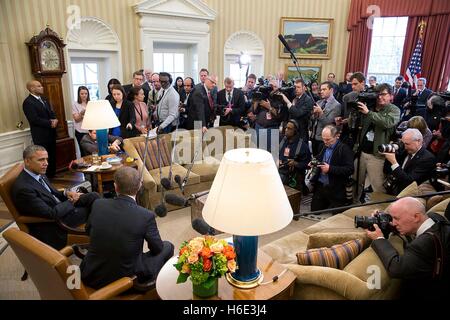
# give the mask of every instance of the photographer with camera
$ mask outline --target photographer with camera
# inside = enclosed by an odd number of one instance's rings
[[[289,120],[286,125],[284,136],[279,145],[279,171],[280,177],[284,185],[288,185],[293,188],[300,190],[304,185],[305,172],[308,164],[311,159],[311,157],[308,146],[300,137],[298,133],[299,126],[295,120]]]
[[[324,145],[315,162],[311,161],[309,166],[313,168],[311,181],[314,185],[314,192],[311,204],[311,211],[321,210],[325,209],[343,206],[347,204],[346,193],[346,185],[349,177],[354,172],[353,155],[352,150],[345,144],[340,141],[338,130],[334,125],[327,125],[322,131],[322,137]]]
[[[379,151],[385,156],[386,162],[390,166],[384,171],[388,174],[386,182],[384,185],[387,193],[394,195],[399,193],[410,184],[415,181],[419,185],[429,179],[435,167],[436,161],[435,156],[423,146],[423,137],[421,133],[418,129],[411,128],[404,131],[401,140],[404,149],[396,152],[394,145],[383,145],[379,146]]]
[[[333,124],[336,117],[340,115],[341,111],[341,107],[340,103],[336,100],[333,94],[334,90],[331,82],[325,81],[320,86],[320,94],[322,99],[317,102],[313,107],[312,124],[311,138],[313,155],[316,156],[323,147],[324,144],[322,138],[322,130],[326,125]]]
[[[395,131],[395,127],[400,118],[400,109],[391,103],[392,97],[392,89],[389,84],[383,83],[375,88],[377,97],[375,107],[371,110],[362,102],[357,103],[361,117],[361,129],[357,138],[354,150],[356,150],[357,156],[357,160],[355,175],[357,185],[354,191],[354,200],[359,201],[363,190],[366,174],[374,192],[380,192],[384,193],[386,191],[383,185],[385,177],[383,171],[385,157],[378,152],[378,146],[389,143],[391,137]]]
[[[406,197],[398,200],[389,206],[388,212],[392,219],[391,225],[401,236],[415,236],[414,240],[406,244],[402,256],[384,236],[378,224],[373,224],[373,231],[367,229],[367,236],[373,240],[371,246],[381,260],[390,277],[401,279],[401,299],[422,299],[437,300],[449,298],[449,247],[450,227],[447,220],[441,215],[434,213],[426,214],[424,205],[417,199],[410,197]]]
[[[278,134],[281,123],[288,120],[288,111],[285,103],[279,91],[279,88],[276,80],[271,80],[268,87],[260,86],[257,91],[253,95],[252,113],[256,115],[255,127],[258,139],[258,148],[264,148],[264,142],[261,141],[260,137],[264,136],[261,130],[266,130],[267,137],[266,144],[266,150],[271,152],[271,133],[274,129]]]
[[[240,119],[244,112],[245,106],[245,101],[244,94],[241,90],[234,88],[234,82],[231,78],[227,77],[224,80],[224,89],[220,90],[217,97],[217,102],[219,106],[218,110],[220,117],[220,126],[230,125],[235,127],[239,126]]]
[[[309,123],[313,109],[314,103],[313,99],[306,93],[306,87],[304,81],[300,79],[295,79],[295,97],[291,103],[286,96],[287,95],[281,94],[281,95],[289,110],[289,119],[295,119],[299,125],[299,133],[301,138],[306,142],[307,142],[309,138],[309,134],[308,129]]]

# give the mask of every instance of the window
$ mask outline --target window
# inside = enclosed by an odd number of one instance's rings
[[[230,77],[234,80],[234,86],[237,88],[243,87],[245,85],[246,81],[247,68],[249,67],[248,74],[252,73],[251,72],[251,65],[242,65],[242,67],[240,67],[239,63],[231,63],[230,66],[230,74],[229,72]]]
[[[90,96],[90,100],[94,101],[100,99],[99,84],[99,65],[96,63],[87,63],[83,62],[79,63],[71,63],[72,81],[73,87],[74,101],[77,101],[78,86],[86,86],[89,90]]]
[[[374,18],[371,49],[369,59],[368,76],[375,76],[377,79],[377,83],[386,83],[393,84],[396,77],[404,73],[404,71],[400,70],[407,25],[408,21],[408,17],[392,17],[388,18]]]
[[[173,79],[175,79],[179,76],[184,79],[185,75],[184,70],[184,58],[185,60],[184,54],[180,53],[169,53],[154,53],[153,59],[155,72],[167,72],[171,74]]]

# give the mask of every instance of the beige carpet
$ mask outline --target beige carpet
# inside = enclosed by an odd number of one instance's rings
[[[23,282],[19,280],[24,271],[24,269],[9,246],[0,256],[0,300],[21,299],[39,299],[39,295],[33,283],[30,278]],[[175,246],[175,253],[177,252],[182,242],[191,238],[199,235],[196,231],[192,229],[190,222],[190,208],[185,208],[180,210],[169,212],[165,218],[157,218],[157,223],[162,239],[171,241]],[[299,221],[293,221],[284,229],[275,233],[259,237],[259,246],[262,246],[274,240],[307,227],[317,222],[303,219],[299,219]]]

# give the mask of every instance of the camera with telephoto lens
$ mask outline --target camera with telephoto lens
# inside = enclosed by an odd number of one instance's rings
[[[403,148],[403,143],[400,141],[398,141],[393,143],[387,144],[382,144],[378,146],[378,151],[381,153],[394,153],[398,151],[399,149]]]
[[[310,162],[311,168],[312,166],[311,173],[311,177],[313,177],[317,175],[320,171],[319,165],[323,165],[324,163],[324,162],[317,160],[319,159],[313,158],[312,159]]]
[[[448,175],[449,171],[449,163],[445,164],[446,163],[441,163],[439,167],[436,167],[435,172],[436,177],[442,179],[446,177]]]
[[[254,101],[257,100],[257,101],[264,100],[268,99],[269,97],[270,92],[272,91],[272,87],[269,85],[263,85],[255,88],[255,90],[253,93],[253,97],[252,97]]]
[[[355,228],[361,227],[361,228],[370,230],[371,231],[375,231],[374,224],[377,224],[383,234],[384,238],[388,239],[390,233],[395,231],[395,227],[391,225],[392,219],[391,215],[383,211],[379,211],[374,214],[374,216],[354,216],[354,222]]]
[[[374,110],[376,106],[378,96],[376,90],[375,92],[373,88],[368,88],[368,89],[364,91],[359,93],[355,100],[347,103],[347,105],[353,109],[353,110],[358,111],[360,110],[358,103],[359,102],[364,103],[367,107],[370,110]]]

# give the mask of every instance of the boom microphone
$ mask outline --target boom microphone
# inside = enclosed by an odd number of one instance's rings
[[[170,190],[171,188],[171,181],[167,178],[162,178],[160,182],[163,187],[167,190]]]
[[[180,175],[175,175],[174,180],[178,185],[180,189],[181,191],[182,189],[182,180]]]
[[[158,217],[165,217],[167,214],[167,208],[164,203],[163,203],[159,204],[159,205],[155,207],[155,212]]]
[[[280,41],[281,41],[285,48],[288,52],[291,52],[291,50],[288,44],[282,34],[279,34],[278,37]]]
[[[189,204],[189,200],[175,194],[168,194],[166,195],[165,196],[165,201],[169,204],[177,206],[186,207],[187,207],[191,204]]]
[[[203,235],[214,235],[216,234],[216,230],[213,228],[202,219],[200,218],[195,218],[191,223],[193,229],[199,233]]]

